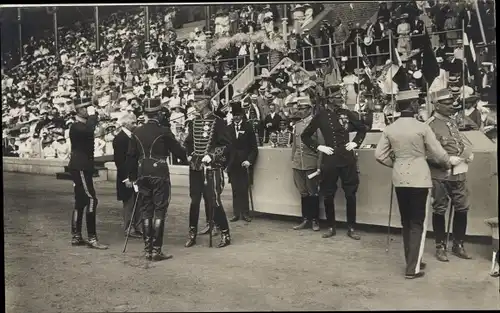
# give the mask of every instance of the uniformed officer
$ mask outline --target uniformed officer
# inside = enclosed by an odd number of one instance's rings
[[[427,220],[427,207],[429,203],[429,189],[432,185],[429,167],[425,156],[433,155],[437,163],[446,168],[451,168],[450,162],[456,162],[457,158],[451,159],[437,140],[430,127],[414,118],[415,114],[412,103],[418,99],[418,91],[400,92],[397,96],[398,106],[401,116],[393,123],[384,129],[375,152],[375,159],[383,165],[393,168],[392,180],[395,190],[398,202],[403,230],[403,238],[406,267],[405,278],[410,279],[425,276],[422,270],[426,265],[421,261],[424,248]]]
[[[360,237],[354,230],[356,222],[356,194],[359,183],[356,158],[353,149],[361,145],[366,135],[367,128],[354,112],[342,108],[343,100],[340,86],[331,86],[326,90],[327,96],[326,108],[318,112],[304,130],[301,136],[302,142],[314,151],[323,153],[321,169],[321,176],[320,191],[324,197],[325,211],[329,227],[328,232],[324,234],[322,238],[328,238],[336,235],[334,199],[337,187],[337,182],[340,176],[346,199],[346,206],[348,230],[348,237],[358,241]],[[321,145],[312,138],[319,128],[324,137],[325,145]],[[353,141],[349,141],[349,135],[350,131],[357,131]]]
[[[233,209],[234,217],[229,221],[233,222],[238,221],[240,218],[247,222],[251,221],[249,214],[250,210],[249,199],[249,190],[251,183],[253,166],[257,160],[258,154],[258,147],[256,137],[252,125],[242,117],[245,114],[240,101],[235,101],[231,103],[231,112],[233,116],[232,123],[227,126],[227,130],[231,137],[231,144],[229,147],[229,158],[227,168],[228,175],[230,180],[233,197]]]
[[[128,180],[124,181],[126,185],[136,184],[141,196],[145,249],[145,255],[147,260],[159,261],[172,258],[172,256],[163,254],[162,250],[165,219],[171,196],[171,187],[168,160],[171,151],[178,158],[187,162],[186,152],[180,143],[176,140],[169,127],[161,126],[161,99],[146,99],[144,109],[148,121],[134,130],[128,147],[127,156]]]
[[[303,131],[313,118],[313,107],[308,98],[304,99],[298,98],[297,103],[295,117],[301,119],[295,123],[293,132],[292,151],[292,166],[294,183],[301,196],[301,209],[303,221],[293,229],[298,230],[309,227],[311,222],[313,231],[319,231],[319,176],[311,177],[320,167],[320,161],[319,154],[302,143],[301,136]],[[313,140],[317,141],[320,134],[319,129],[313,136]]]
[[[433,201],[432,205],[433,209],[433,229],[435,234],[436,250],[436,258],[440,261],[445,262],[449,261],[446,253],[445,238],[445,216],[449,202],[449,197],[454,210],[453,227],[453,240],[452,253],[457,256],[464,259],[470,259],[470,257],[466,252],[463,245],[465,239],[467,223],[467,214],[470,206],[466,184],[466,172],[460,173],[454,170],[450,172],[434,163],[431,158],[430,163],[433,187],[432,193]],[[457,102],[454,107],[454,100],[446,89],[438,92],[435,96],[435,111],[433,115],[427,122],[427,123],[435,134],[437,139],[450,156],[458,156],[463,162],[468,163],[473,160],[472,148],[471,144],[464,136],[460,134],[458,126],[455,120],[451,116],[461,109],[461,104]]]
[[[224,175],[223,171],[227,162],[227,148],[231,143],[229,135],[226,128],[226,122],[213,113],[210,104],[210,97],[200,92],[195,92],[195,97],[193,107],[199,112],[198,116],[194,118],[189,128],[189,133],[185,141],[188,154],[188,161],[190,165],[189,177],[191,202],[189,220],[189,238],[185,245],[186,247],[190,247],[196,244],[197,230],[201,198],[204,190],[207,186],[206,181],[206,173],[213,179],[210,184],[214,189],[209,191],[209,197],[212,201],[210,206],[213,211],[214,222],[221,229],[221,241],[217,247],[223,248],[231,243],[228,221],[221,202],[221,195],[224,185]],[[205,169],[208,164],[212,169]]]
[[[91,98],[75,99],[76,121],[71,125],[69,134],[71,145],[71,154],[68,166],[74,184],[75,202],[71,225],[72,239],[71,243],[75,246],[80,246],[86,244],[81,235],[82,222],[84,209],[87,208],[86,215],[86,222],[88,235],[89,239],[87,243],[89,247],[97,249],[107,249],[108,247],[99,243],[96,232],[96,210],[98,202],[93,184],[92,178],[94,173],[94,133],[98,120],[95,110],[91,105]]]

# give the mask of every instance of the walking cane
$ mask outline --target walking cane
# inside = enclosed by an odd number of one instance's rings
[[[254,206],[253,199],[252,184],[250,182],[250,170],[248,166],[246,169],[249,183],[249,187],[248,190],[250,202],[252,215],[252,218],[256,217],[255,216]]]
[[[448,245],[450,233],[451,222],[453,218],[454,214],[453,214],[454,212],[450,198],[448,198],[448,207],[449,213],[446,232],[446,236],[445,247],[447,251],[448,249]]]
[[[131,219],[128,227],[127,230],[126,238],[123,250],[122,249],[122,253],[125,253],[126,251],[127,246],[129,238],[131,227],[132,224],[134,220],[135,212],[137,207],[138,197],[139,199],[139,195],[137,192],[137,194],[132,212]]]
[[[390,245],[390,229],[392,213],[393,201],[394,191],[393,184],[391,181],[390,203],[390,206],[388,222],[387,242],[386,253],[390,252],[389,251]]]

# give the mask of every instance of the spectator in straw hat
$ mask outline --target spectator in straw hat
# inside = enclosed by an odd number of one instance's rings
[[[449,197],[451,199],[455,213],[453,221],[453,243],[452,252],[457,256],[464,259],[471,259],[464,248],[464,243],[467,225],[467,216],[470,205],[467,194],[466,185],[466,175],[463,171],[455,173],[455,168],[451,173],[444,168],[436,165],[431,158],[429,163],[431,166],[431,172],[433,187],[432,195],[433,201],[433,229],[435,234],[436,250],[436,257],[439,261],[448,262],[446,242],[445,241],[445,216],[448,205]],[[435,108],[435,114],[426,122],[433,131],[441,145],[450,156],[450,161],[454,167],[463,162],[468,163],[472,162],[473,158],[472,147],[470,143],[464,136],[460,134],[458,126],[452,117],[460,110],[460,106],[455,104],[454,100],[447,90],[438,93],[434,96]],[[451,158],[459,159],[454,163]]]
[[[42,150],[43,158],[46,159],[56,159],[56,155],[57,156],[55,148],[53,146],[53,141],[55,141],[51,138],[47,138],[42,141],[42,145],[43,149]]]
[[[65,137],[61,135],[59,135],[53,145],[55,149],[56,153],[58,159],[65,160],[69,160],[70,152],[70,146],[67,142]]]

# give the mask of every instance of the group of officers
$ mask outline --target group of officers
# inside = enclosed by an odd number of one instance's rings
[[[231,221],[242,219],[249,222],[249,190],[252,180],[252,170],[258,158],[257,140],[251,123],[245,119],[245,109],[240,101],[232,101],[231,106],[232,122],[228,124],[214,112],[208,95],[197,93],[193,105],[197,115],[188,126],[189,130],[184,146],[177,141],[169,128],[162,126],[162,107],[159,99],[146,99],[143,106],[148,122],[135,128],[133,117],[127,115],[121,119],[122,131],[116,136],[114,144],[118,197],[124,204],[126,229],[129,223],[134,226],[133,235],[144,238],[146,259],[157,261],[173,257],[162,252],[165,221],[171,195],[168,159],[170,153],[189,164],[189,193],[191,199],[187,247],[195,246],[197,235],[211,232],[214,225],[220,232],[221,238],[218,248],[228,246],[231,242],[228,220],[220,197],[225,184],[224,175],[225,170],[232,186],[234,215]],[[470,259],[464,248],[469,205],[464,172],[456,170],[473,160],[470,143],[460,133],[454,117],[461,108],[456,106],[452,95],[445,90],[435,97],[435,112],[425,124],[415,118],[419,92],[400,92],[396,106],[402,115],[385,129],[377,146],[375,157],[382,164],[393,168],[393,184],[397,196],[402,222],[406,265],[405,277],[410,279],[424,276],[422,254],[426,230],[427,211],[432,193],[433,226],[436,237],[436,258],[447,263],[445,217],[449,199],[455,212],[453,222],[453,254],[464,259]],[[336,235],[336,226],[334,198],[340,177],[346,200],[347,222],[347,236],[355,240],[361,240],[356,230],[356,194],[360,181],[355,149],[361,146],[369,127],[353,112],[343,106],[345,100],[340,85],[326,88],[324,102],[320,105],[305,101],[292,101],[294,122],[292,137],[292,163],[294,183],[301,196],[302,222],[293,229],[311,228],[319,232],[320,196],[323,196],[328,230],[321,236],[327,239]],[[72,245],[88,245],[93,248],[108,249],[97,241],[95,216],[97,201],[92,182],[93,168],[93,130],[98,120],[89,100],[82,99],[75,102],[77,117],[70,130],[72,148],[69,166],[72,172],[75,190],[75,205],[72,222]],[[200,203],[203,196],[206,208],[207,227],[198,234]],[[85,243],[81,234],[83,212],[86,207],[89,240]],[[135,206],[141,214],[139,219],[130,213]],[[357,132],[351,141],[350,132]]]

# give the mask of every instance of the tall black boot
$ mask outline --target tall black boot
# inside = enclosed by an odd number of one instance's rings
[[[464,259],[472,259],[465,250],[463,243],[465,238],[467,225],[467,211],[455,211],[453,222],[453,240],[452,253],[458,257]]]
[[[432,218],[433,229],[435,237],[436,249],[436,257],[439,261],[444,262],[448,262],[449,260],[447,256],[445,241],[446,234],[445,225],[445,216],[439,214],[433,213]]]
[[[308,196],[304,196],[306,197],[301,197],[301,206],[302,222],[298,225],[293,227],[294,230],[301,230],[306,228],[310,222],[306,211],[308,206],[310,206],[310,197]]]
[[[96,215],[95,210],[92,212],[87,212],[86,216],[87,230],[89,238],[88,243],[88,247],[91,248],[95,249],[104,250],[108,249],[108,246],[99,243],[96,233]]]
[[[145,246],[144,247],[145,258],[150,261],[152,260],[153,240],[154,232],[153,225],[153,221],[150,217],[149,219],[144,219],[143,222],[143,237]]]
[[[328,231],[326,233],[322,235],[322,238],[328,238],[332,237],[336,235],[335,214],[334,198],[331,196],[327,197],[325,197],[324,202],[326,219],[329,227]]]
[[[154,231],[153,242],[153,257],[152,257],[154,261],[158,261],[170,259],[174,256],[170,255],[167,255],[162,252],[163,238],[165,223],[165,219],[157,218],[155,219],[154,220],[153,227]]]
[[[189,230],[188,239],[189,240],[185,243],[185,247],[191,247],[196,244],[197,230],[197,228],[192,226],[191,226]]]
[[[74,209],[73,211],[71,223],[71,229],[72,237],[71,244],[74,246],[81,246],[86,244],[82,237],[81,230],[82,232],[83,211],[83,210]]]
[[[308,208],[309,212],[309,215],[312,221],[312,228],[315,232],[320,230],[319,221],[319,196],[310,196],[310,207]]]
[[[217,247],[220,248],[226,247],[227,246],[231,244],[231,239],[229,229],[227,229],[221,231],[221,240]]]

